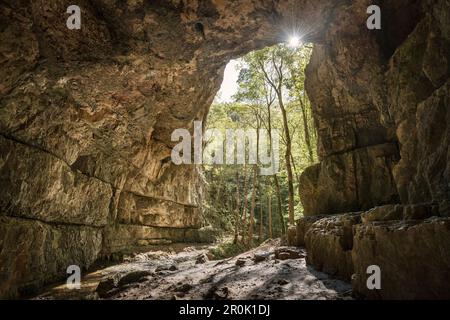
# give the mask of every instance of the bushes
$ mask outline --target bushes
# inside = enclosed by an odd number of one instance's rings
[[[235,256],[240,254],[248,250],[248,248],[243,244],[237,243],[237,244],[230,242],[226,242],[228,243],[222,243],[220,244],[216,247],[211,248],[209,252],[211,255],[213,260],[216,260],[223,259]]]

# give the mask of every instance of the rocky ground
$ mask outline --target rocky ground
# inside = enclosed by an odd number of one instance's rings
[[[222,260],[210,260],[209,248],[204,246],[185,247],[172,252],[158,251],[144,253],[136,255],[119,264],[102,268],[83,277],[81,290],[68,290],[64,284],[50,288],[35,299],[351,299],[351,286],[347,283],[332,278],[307,266],[305,260],[306,252],[302,248],[280,246],[280,240],[269,240],[257,248],[234,257]]]

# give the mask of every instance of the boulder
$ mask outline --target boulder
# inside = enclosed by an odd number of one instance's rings
[[[182,284],[175,288],[175,292],[184,293],[186,293],[190,291],[193,287],[191,284],[185,283],[183,284]]]
[[[158,266],[157,266],[155,270],[155,272],[170,271],[174,271],[178,270],[177,266],[173,264],[162,264]]]
[[[236,266],[241,267],[245,265],[246,263],[246,259],[240,258],[238,258],[235,263]]]
[[[144,270],[140,270],[138,271],[133,271],[121,276],[119,280],[117,285],[120,287],[124,287],[124,286],[139,282],[147,281],[147,277],[153,275],[153,273],[149,271]]]
[[[196,258],[195,263],[198,264],[203,264],[210,260],[209,259],[207,255],[207,254],[204,253],[199,255]]]
[[[224,286],[220,287],[214,286],[212,288],[208,290],[204,297],[207,300],[223,300],[227,299],[230,294],[231,293],[229,288]]]
[[[275,259],[283,260],[292,259],[297,259],[304,258],[304,256],[303,252],[296,248],[292,247],[279,247],[275,249]]]
[[[117,281],[112,277],[108,277],[108,278],[101,280],[98,285],[95,291],[97,291],[96,292],[100,298],[107,298],[113,295],[118,291],[117,288]]]
[[[133,271],[125,274],[121,273],[114,274],[107,277],[101,280],[98,285],[95,291],[100,298],[108,298],[116,294],[122,290],[126,287],[133,284],[142,282],[146,280],[148,276],[153,275],[151,271],[140,270],[138,271]]]
[[[254,262],[257,263],[267,260],[270,256],[270,252],[258,252],[254,254],[253,259]]]

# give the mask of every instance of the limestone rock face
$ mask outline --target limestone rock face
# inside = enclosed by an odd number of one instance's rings
[[[325,215],[317,215],[315,216],[309,216],[303,217],[297,220],[296,223],[296,238],[295,245],[298,246],[305,246],[305,236],[308,231],[314,222],[323,218],[328,217]]]
[[[361,218],[363,223],[369,223],[375,221],[405,220],[423,220],[430,217],[435,216],[439,216],[439,211],[437,207],[423,204],[417,205],[389,205],[376,207],[368,211],[361,214]]]
[[[298,221],[298,230],[307,230],[305,234],[299,231],[298,236],[304,236],[304,244],[307,250],[307,263],[319,270],[351,282],[356,297],[375,299],[448,299],[450,291],[447,279],[450,271],[450,221],[448,217],[440,217],[437,205],[420,205],[387,205],[374,208],[366,212],[358,213],[306,217]],[[368,266],[378,266],[381,271],[381,290],[370,290],[367,286],[367,280],[372,273],[368,273]]]
[[[393,139],[393,128],[388,126],[384,96],[383,75],[384,71],[382,47],[377,38],[377,33],[370,30],[366,27],[367,9],[373,2],[362,0],[353,2],[349,5],[345,4],[336,11],[324,36],[323,45],[319,44],[315,46],[311,60],[306,70],[306,87],[312,106],[318,132],[318,154],[321,159],[334,154],[340,154],[369,146],[385,143]]]
[[[341,275],[347,279],[354,272],[352,283],[355,292],[363,297],[389,299],[448,298],[450,291],[448,282],[450,233],[448,226],[450,191],[449,147],[450,47],[450,2],[439,1],[387,1],[383,3],[387,32],[381,32],[376,40],[351,31],[352,27],[344,23],[340,25],[347,35],[353,35],[353,51],[349,45],[341,47],[346,38],[334,33],[335,29],[327,30],[327,46],[317,46],[307,70],[307,90],[313,105],[318,130],[320,163],[307,169],[301,177],[300,191],[306,215],[318,217],[311,225],[305,217],[298,224],[299,244],[304,240],[308,253],[308,262],[318,269]],[[318,215],[339,213],[364,209],[361,215],[362,223],[355,223],[344,238],[344,227],[337,222],[345,218],[346,214],[324,218]],[[371,264],[381,267],[382,290],[369,290],[366,285],[367,269]],[[360,150],[379,150],[382,145],[392,145],[391,152],[368,152],[359,158]],[[362,62],[353,70],[344,68],[350,62]],[[357,12],[359,2],[347,7],[348,11]],[[354,52],[365,59],[346,59]],[[342,243],[353,243],[352,247],[343,247]],[[364,40],[367,45],[354,46]],[[372,52],[361,53],[364,47]]]
[[[360,223],[360,213],[347,214],[331,216],[320,219],[311,225],[305,235],[304,241],[308,251],[307,262],[319,270],[343,279],[349,281],[353,273],[352,251],[353,245],[353,226]]]
[[[449,115],[448,108],[450,65],[449,1],[387,1],[383,4],[385,15],[387,31],[377,34],[344,22],[348,14],[357,20],[365,1],[358,1],[336,15],[340,20],[333,21],[334,27],[325,32],[326,46],[317,45],[307,71],[306,89],[311,100],[318,130],[320,163],[306,170],[301,177],[300,192],[306,215],[331,214],[368,209],[377,205],[401,203],[405,204],[438,203],[442,215],[448,215],[450,194],[449,187]],[[391,152],[385,153],[386,161],[376,153],[369,153],[359,160],[357,155],[363,150],[386,144],[393,144]],[[365,179],[356,178],[358,169],[353,163],[357,163],[367,171],[361,174]],[[398,151],[394,146],[398,144]],[[352,45],[345,43],[351,41]]]
[[[66,163],[51,154],[0,136],[0,179],[0,184],[5,187],[0,195],[0,205],[1,215],[5,215],[30,219],[34,219],[46,222],[55,222],[80,225],[101,226],[106,225],[108,219],[110,202],[112,195],[111,185],[94,178],[89,177],[71,169]]]
[[[447,280],[450,275],[450,219],[433,217],[423,221],[418,220],[402,221],[390,221],[364,224],[356,226],[353,241],[352,259],[355,273],[352,283],[355,292],[365,297],[375,299],[450,299],[450,287]],[[367,269],[371,265],[376,265],[380,267],[381,273],[381,290],[369,290],[366,284],[368,276]]]
[[[372,3],[368,1],[357,1],[348,6],[344,6],[336,12],[325,34],[324,45],[319,44],[315,46],[311,60],[306,70],[306,89],[311,102],[318,132],[318,152],[321,162],[305,171],[301,176],[300,193],[306,215],[331,214],[368,209],[376,205],[398,202],[398,193],[392,175],[392,169],[399,159],[399,153],[395,139],[395,127],[388,112],[384,82],[385,62],[383,47],[376,33],[365,28],[367,17],[367,7]]]
[[[121,223],[139,225],[158,227],[175,227],[173,228],[199,227],[200,223],[200,215],[197,206],[179,203],[169,200],[145,197],[144,197],[127,192],[122,192],[118,204],[118,215],[117,220]]]
[[[67,278],[66,270],[71,265],[80,266],[83,270],[91,265],[96,259],[101,250],[102,240],[102,229],[93,227],[70,225],[51,225],[34,220],[1,216],[0,221],[0,297],[11,298],[20,295],[34,293],[44,285],[50,282]]]
[[[394,203],[398,201],[397,192],[391,171],[398,158],[398,150],[395,144],[382,144],[356,150],[337,155],[328,156],[318,165],[307,168],[300,178],[302,200],[305,215],[326,214],[332,214],[346,212],[360,209],[365,210],[379,204]]]
[[[179,228],[163,228],[129,224],[116,224],[112,226],[106,227],[103,234],[103,245],[101,253],[103,257],[113,257],[120,256],[124,253],[132,252],[132,251],[141,247],[147,247],[153,245],[169,244],[173,242],[199,242],[199,234],[197,229]]]
[[[390,60],[389,69],[386,75],[388,86],[389,108],[397,127],[397,135],[400,145],[401,159],[398,165],[394,168],[393,173],[402,202],[407,203],[434,202],[440,204],[440,210],[448,215],[449,211],[450,188],[449,181],[449,156],[448,149],[450,137],[448,104],[449,100],[450,54],[450,39],[448,29],[450,19],[448,15],[450,4],[445,1],[437,1],[432,11],[428,12],[408,38],[396,51]]]

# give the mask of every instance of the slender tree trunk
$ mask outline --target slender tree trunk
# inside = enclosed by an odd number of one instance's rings
[[[283,215],[282,208],[282,204],[281,193],[278,179],[277,174],[274,174],[273,177],[276,191],[277,201],[277,211],[279,215],[282,235],[286,234],[286,230]],[[273,146],[272,127],[271,120],[271,115],[270,104],[268,104],[267,107],[268,120],[268,124],[267,128],[269,137],[270,147],[270,151],[272,158],[272,164],[274,163]]]
[[[300,103],[302,112],[302,116],[304,129],[304,136],[306,145],[308,150],[309,158],[309,162],[312,163],[314,162],[314,158],[312,146],[310,131],[309,132],[308,117],[306,107],[306,103],[301,100],[301,98],[299,98]]]
[[[258,118],[257,119],[257,126],[256,131],[257,129],[256,140],[256,150],[257,158],[256,163],[253,167],[254,172],[253,179],[253,185],[251,201],[251,208],[249,221],[248,238],[247,244],[250,246],[253,246],[254,222],[256,203],[256,192],[258,188],[258,166],[259,144],[259,132],[260,124]]]
[[[291,153],[291,159],[293,166],[294,171],[296,178],[298,190],[298,194],[300,200],[301,197],[301,192],[300,175],[299,176],[298,172],[296,168],[294,159]]]
[[[285,130],[286,148],[285,157],[287,173],[288,181],[288,202],[289,224],[294,226],[294,195],[293,180],[293,176],[291,160],[291,140],[286,111],[283,102],[281,91],[277,92],[280,108],[282,113],[284,132]]]
[[[269,238],[271,239],[273,238],[272,221],[272,196],[270,193],[268,196],[268,226]]]
[[[215,203],[217,204],[222,200],[223,203],[224,199],[222,192],[221,194],[221,190],[223,189],[223,176],[224,175],[220,174],[220,170],[218,170],[219,179],[217,186],[216,192]]]
[[[241,219],[242,223],[241,226],[243,231],[242,236],[242,241],[244,241],[244,235],[247,225],[247,207],[248,203],[247,196],[247,183],[248,185],[246,170],[246,165],[244,162],[244,178],[243,203],[243,209],[241,215]]]
[[[240,207],[240,203],[239,184],[239,171],[237,171],[236,174],[236,199],[235,218],[235,228],[234,239],[233,243],[236,244],[237,244],[239,235],[239,225],[240,221],[239,217]]]
[[[268,74],[264,67],[264,63],[260,63],[261,70],[263,71],[265,78],[270,85],[276,93],[278,100],[279,106],[282,114],[284,131],[286,140],[286,149],[285,158],[287,171],[288,181],[288,202],[289,224],[294,225],[294,196],[293,179],[291,163],[291,138],[288,123],[286,110],[283,101],[283,94],[282,90],[283,86],[283,59],[278,66],[275,61],[276,60],[274,55],[272,55],[272,65],[276,72],[278,76],[277,81],[273,81]]]
[[[260,213],[259,218],[260,222],[259,229],[259,234],[258,239],[260,243],[263,239],[263,211],[262,200],[262,196],[261,192],[259,193],[260,197],[259,203],[260,205]]]
[[[274,175],[274,181],[276,190],[277,198],[277,210],[279,217],[281,225],[281,227],[282,235],[286,234],[286,228],[283,215],[282,208],[282,204],[281,193],[278,179],[277,175]]]
[[[254,223],[254,216],[256,204],[256,194],[257,184],[258,166],[254,164],[253,181],[253,186],[251,200],[251,208],[250,212],[249,223],[247,239],[247,245],[252,247],[253,243]]]
[[[296,167],[294,158],[293,157],[291,153],[291,159],[293,166],[294,173],[296,178],[297,184],[300,185],[300,176],[299,172],[298,172]]]

